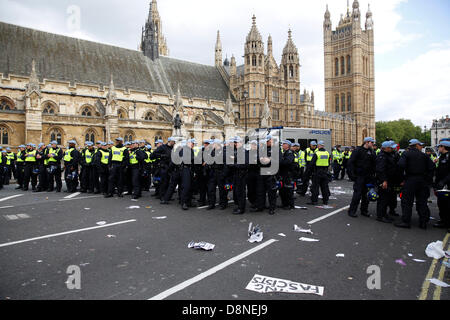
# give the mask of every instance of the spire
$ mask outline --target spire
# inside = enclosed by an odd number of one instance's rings
[[[331,17],[328,6],[328,3],[326,6],[326,11],[324,17],[324,26],[323,24],[324,30],[328,30],[331,31],[332,26]]]
[[[350,11],[349,0],[347,0],[347,12],[346,17],[350,17]]]
[[[354,0],[352,7],[353,7],[352,16],[353,21],[360,21],[360,13],[359,4],[358,0]]]
[[[159,13],[157,8],[157,4],[156,0],[152,0],[150,4],[149,12],[147,20],[142,32],[141,45],[141,49],[145,55],[153,60],[157,59],[161,55],[168,56],[169,52],[166,40],[162,33],[162,25]]]
[[[253,15],[252,20],[252,26],[250,31],[248,35],[247,35],[245,47],[245,54],[252,54],[263,55],[264,53],[264,45],[262,41],[262,37],[256,25],[256,19],[255,15]]]
[[[117,100],[117,96],[115,91],[115,87],[113,79],[113,75],[111,73],[110,87],[109,85],[108,93],[106,99],[107,97],[107,105],[111,105],[113,101],[115,101]]]
[[[29,82],[26,86],[26,96],[29,96],[32,92],[36,92],[39,96],[41,95],[39,81],[36,70],[36,64],[34,58],[32,61],[32,69],[30,75]]]
[[[220,37],[220,32],[218,29],[217,34],[217,36],[215,50],[215,66],[217,67],[222,65],[222,57],[223,59],[222,50],[222,45]]]
[[[366,21],[365,26],[366,30],[372,30],[373,28],[374,23],[372,17],[372,13],[370,9],[370,3],[368,6],[368,10],[366,14]]]
[[[247,42],[252,41],[262,41],[262,39],[261,35],[258,30],[256,24],[256,17],[254,14],[252,17],[252,26],[250,31],[247,37]]]
[[[290,28],[288,31],[288,39],[286,44],[283,50],[283,56],[290,54],[298,55],[298,50],[294,43],[292,39],[292,32]]]
[[[271,35],[269,35],[268,40],[268,55],[272,55],[273,53],[273,44]]]

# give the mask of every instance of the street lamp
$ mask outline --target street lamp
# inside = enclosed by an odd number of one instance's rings
[[[438,143],[438,120],[434,120],[435,130],[435,145],[439,144]]]
[[[243,93],[244,101],[244,109],[245,117],[244,115],[245,119],[245,134],[247,134],[247,106],[246,101],[248,97],[248,92],[246,89]]]

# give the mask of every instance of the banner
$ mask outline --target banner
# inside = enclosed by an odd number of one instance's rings
[[[279,292],[290,293],[296,293],[315,294],[323,297],[324,287],[294,282],[292,281],[258,275],[256,274],[246,287],[247,290],[253,291],[261,293]]]

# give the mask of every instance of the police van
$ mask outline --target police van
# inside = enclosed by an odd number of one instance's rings
[[[279,141],[288,140],[294,143],[299,143],[302,151],[309,147],[310,143],[313,141],[317,142],[322,140],[325,144],[325,150],[332,150],[332,130],[330,129],[297,128],[292,128],[280,126],[281,127],[266,128],[256,129],[254,134],[249,135],[250,140],[256,140],[257,136],[261,140],[270,135],[274,138],[275,142]]]

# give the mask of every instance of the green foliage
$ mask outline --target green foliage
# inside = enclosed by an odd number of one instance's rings
[[[427,147],[431,144],[431,133],[428,129],[425,133],[420,126],[415,126],[410,120],[402,119],[397,120],[385,122],[376,122],[376,139],[378,144],[381,144],[388,137],[394,140],[395,142],[400,143],[400,147],[403,149],[408,148],[409,140],[414,138],[424,142]]]

